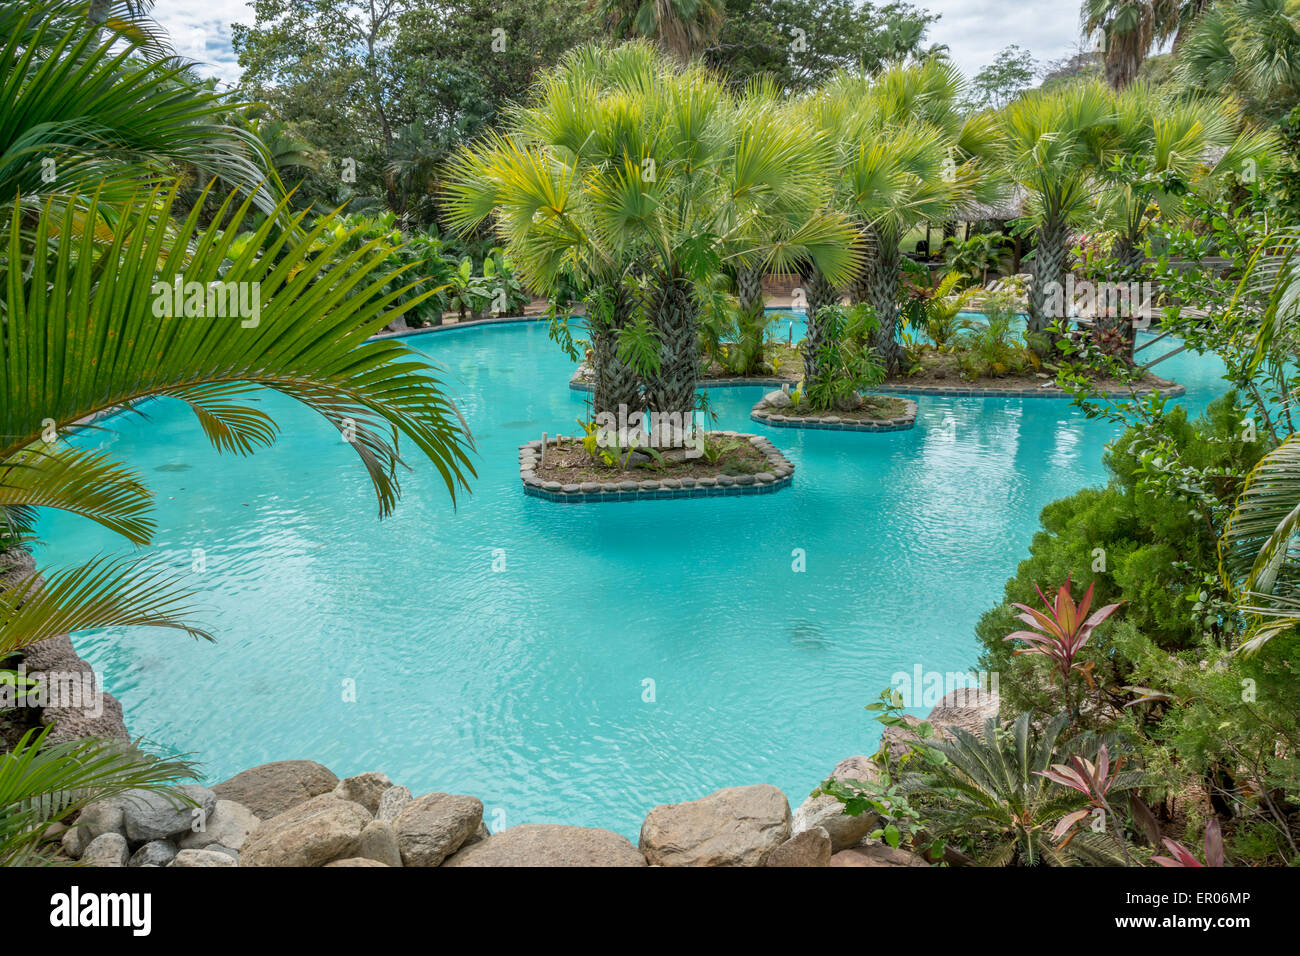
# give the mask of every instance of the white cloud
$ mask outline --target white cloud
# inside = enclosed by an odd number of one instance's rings
[[[1073,53],[1080,36],[1078,2],[1070,0],[913,0],[914,4],[942,16],[930,33],[931,42],[947,44],[956,63],[970,76],[994,60],[998,52],[1013,42],[1030,51],[1041,64]],[[201,63],[201,72],[230,84],[238,81],[240,71],[230,44],[230,24],[236,22],[252,23],[253,14],[246,0],[167,0],[154,7],[153,16],[167,30],[179,52]]]

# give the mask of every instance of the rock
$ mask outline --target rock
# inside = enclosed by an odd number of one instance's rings
[[[767,860],[766,867],[829,867],[832,856],[832,842],[829,834],[823,827],[815,827],[797,833],[774,850]]]
[[[78,655],[69,637],[64,633],[30,645],[23,649],[23,661],[29,677],[41,681],[47,673],[60,675],[49,683],[68,688],[67,699],[51,700],[41,710],[41,723],[53,725],[46,739],[47,745],[88,737],[111,738],[129,746],[129,739],[120,703],[100,685],[92,667]],[[71,693],[73,682],[79,683],[80,693]],[[24,565],[21,574],[31,573]]]
[[[911,744],[921,741],[913,729],[923,721],[910,714],[901,715],[905,726],[889,726],[884,729],[881,736],[882,747],[887,747],[890,759],[896,761],[900,759],[910,751]]]
[[[831,772],[831,778],[841,782],[851,781],[868,782],[880,782],[880,770],[870,756],[862,755],[856,755],[840,761]]]
[[[325,864],[325,868],[340,867],[385,867],[386,864],[367,858],[355,857],[335,861]]]
[[[461,850],[487,839],[491,834],[485,823],[480,822],[478,829],[461,845]]]
[[[236,859],[229,855],[212,849],[185,849],[179,851],[168,865],[169,868],[196,868],[233,867],[238,865]]]
[[[166,866],[176,856],[177,850],[170,842],[162,840],[147,842],[132,854],[127,865],[132,867],[145,866]]]
[[[833,867],[926,867],[930,865],[920,856],[904,850],[896,850],[884,844],[879,845],[861,846],[839,851],[832,856],[829,865]]]
[[[124,820],[126,837],[132,844],[167,839],[190,831],[193,827],[210,819],[215,812],[217,799],[213,792],[197,784],[188,784],[176,787],[173,792],[154,792],[142,790],[127,791],[120,799]],[[182,795],[198,805],[183,800]]]
[[[128,844],[126,838],[117,833],[109,832],[96,837],[86,848],[81,858],[82,863],[89,866],[104,867],[121,867],[126,865],[128,860]]]
[[[121,805],[115,800],[103,800],[89,805],[82,809],[76,820],[75,824],[64,833],[61,842],[64,852],[73,859],[80,859],[91,842],[97,837],[105,833],[117,833],[125,836],[125,824]]]
[[[402,862],[406,866],[438,866],[476,832],[482,820],[483,804],[475,797],[432,792],[412,800],[404,806],[394,821]]]
[[[868,810],[855,817],[843,813],[844,805],[834,796],[822,795],[806,799],[795,812],[792,819],[792,832],[797,834],[820,828],[826,830],[834,852],[856,845],[880,825],[880,817],[875,813]]]
[[[765,394],[761,403],[770,408],[776,409],[787,408],[791,406],[792,401],[787,391],[778,389]]]
[[[209,851],[222,853],[227,855],[238,861],[240,855],[238,850],[219,844],[213,843],[204,848]]]
[[[959,727],[976,736],[980,736],[989,717],[997,718],[999,713],[999,694],[976,687],[954,689],[944,696],[938,705],[933,708],[927,718],[937,732],[946,734],[947,728]]]
[[[379,801],[376,818],[385,822],[394,822],[401,811],[412,799],[411,791],[403,786],[397,785],[384,792]]]
[[[229,800],[217,800],[214,812],[207,818],[205,830],[192,830],[179,838],[178,845],[180,849],[202,849],[214,844],[220,844],[236,851],[241,850],[249,835],[258,827],[260,821],[252,811],[242,805]]]
[[[643,867],[647,864],[640,851],[629,841],[620,835],[604,829],[556,825],[525,824],[509,828],[471,845],[463,847],[442,865],[454,867]]]
[[[373,820],[363,828],[360,835],[355,857],[370,859],[391,867],[401,867],[402,863],[396,833],[391,824],[378,820]]]
[[[768,784],[723,789],[696,801],[656,806],[648,814],[641,829],[639,845],[649,864],[669,866],[762,866],[773,851],[790,837],[792,817],[785,796],[779,789]]]
[[[393,787],[391,780],[383,773],[367,772],[358,775],[342,779],[332,792],[341,799],[357,803],[363,806],[373,814],[378,811],[379,803],[383,793]]]
[[[267,820],[314,797],[331,792],[338,784],[338,778],[321,764],[306,760],[271,762],[246,770],[211,788],[218,798],[242,804],[262,820]]]
[[[360,834],[372,818],[365,808],[353,802],[341,800],[331,792],[311,798],[265,821],[249,836],[242,849],[240,862],[246,866],[319,866],[336,859],[356,856]]]
[[[856,392],[852,392],[837,399],[835,403],[836,410],[843,412],[853,411],[861,408],[864,404],[864,400],[860,393]]]

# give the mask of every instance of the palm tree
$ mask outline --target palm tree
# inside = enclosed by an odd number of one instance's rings
[[[452,214],[458,228],[470,228],[491,215],[513,254],[539,289],[546,290],[567,264],[617,308],[602,311],[622,345],[632,330],[644,343],[647,329],[657,344],[657,360],[640,364],[649,409],[686,421],[693,415],[699,366],[697,285],[728,263],[780,269],[809,258],[842,280],[857,263],[853,235],[843,219],[820,205],[825,189],[815,155],[802,133],[775,108],[740,109],[710,73],[660,58],[643,42],[611,49],[580,48],[540,81],[536,101],[517,113],[511,134],[464,153],[449,177]],[[599,362],[621,350],[594,347]],[[634,281],[637,298],[625,296]]]
[[[430,365],[398,341],[366,339],[419,300],[393,305],[404,290],[380,294],[392,275],[377,271],[390,250],[378,239],[345,256],[338,253],[351,234],[335,235],[330,216],[303,230],[301,212],[273,239],[276,218],[289,215],[283,199],[237,256],[230,251],[238,226],[248,218],[251,196],[236,207],[228,196],[215,223],[200,230],[195,211],[183,224],[170,221],[176,190],[140,192],[120,205],[108,235],[78,217],[74,205],[46,204],[27,246],[19,240],[23,211],[15,207],[0,236],[9,254],[1,274],[6,331],[0,342],[0,505],[9,509],[57,508],[85,516],[143,546],[153,532],[150,495],[134,474],[103,454],[86,451],[65,440],[95,416],[149,398],[169,398],[189,404],[207,438],[219,449],[244,454],[275,441],[276,423],[245,399],[261,388],[276,390],[316,410],[348,439],[375,487],[381,517],[391,511],[398,499],[399,433],[433,463],[453,497],[471,470],[468,433]],[[102,559],[49,577],[30,572],[0,596],[0,655],[70,630],[142,624],[179,628],[200,637],[207,632],[183,621],[187,593],[170,574],[143,570],[140,561]],[[214,302],[209,282],[226,289],[258,290],[256,312],[231,316]],[[178,287],[206,318],[166,315]]]
[[[1173,39],[1176,52],[1203,11],[1210,5],[1208,0],[1083,0],[1081,15],[1085,34],[1101,36],[1107,82],[1117,91],[1123,90],[1137,79],[1142,65],[1152,50]]]
[[[960,109],[962,76],[950,62],[936,57],[918,64],[891,66],[874,77],[846,73],[838,75],[809,101],[807,108],[835,152],[832,162],[840,207],[854,219],[867,248],[866,262],[848,289],[853,302],[871,305],[877,322],[871,343],[889,374],[898,373],[903,353],[897,338],[902,239],[916,223],[945,220],[995,184],[983,168],[995,149],[991,121],[985,116],[963,117]]]
[[[1197,20],[1178,57],[1177,75],[1188,88],[1203,95],[1220,96],[1230,92],[1244,98],[1248,113],[1270,121],[1280,118],[1300,100],[1300,4],[1293,0],[1223,0],[1214,4]]]
[[[686,60],[703,52],[716,40],[725,18],[725,0],[602,0],[602,16],[615,36],[626,39],[640,37],[652,40],[663,50],[681,60]]]
[[[282,192],[264,145],[252,130],[231,125],[224,120],[233,105],[227,97],[197,87],[188,77],[188,65],[173,60],[140,58],[148,40],[133,21],[109,20],[104,38],[85,27],[86,3],[73,0],[39,0],[30,4],[0,4],[0,75],[7,79],[0,89],[0,215],[8,218],[8,205],[18,201],[31,211],[39,208],[46,197],[76,194],[109,205],[145,186],[171,180],[174,164],[186,164],[232,188],[251,194],[262,211],[271,209]]]
[[[1035,247],[1029,298],[1028,332],[1043,334],[1055,318],[1049,311],[1049,297],[1063,286],[1068,267],[1070,228],[1081,221],[1090,208],[1102,174],[1111,167],[1117,148],[1115,97],[1105,85],[1089,83],[1023,96],[1005,108],[999,119],[1009,174],[1027,196],[1027,214],[1035,224]]]

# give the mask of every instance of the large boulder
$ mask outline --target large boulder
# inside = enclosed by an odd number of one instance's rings
[[[828,864],[833,867],[926,867],[930,865],[923,857],[911,852],[892,848],[883,844],[855,847],[835,853]]]
[[[214,812],[206,819],[204,829],[192,830],[177,840],[180,849],[202,849],[214,844],[225,846],[237,851],[241,849],[251,833],[259,826],[260,821],[252,811],[240,804],[227,800],[216,800]]]
[[[574,826],[526,824],[509,828],[463,848],[445,861],[444,866],[467,867],[642,867],[647,865],[643,855],[629,840],[609,830]]]
[[[988,717],[998,718],[1000,702],[998,693],[988,690],[982,690],[977,687],[955,688],[947,693],[931,711],[927,718],[936,731],[946,736],[947,728],[958,727],[976,736],[981,735]]]
[[[822,794],[808,797],[793,814],[792,832],[797,834],[818,828],[824,828],[831,841],[833,851],[838,851],[855,845],[880,826],[880,817],[875,813],[867,810],[855,817],[844,813],[844,805],[835,797]],[[840,782],[853,781],[871,783],[879,781],[879,770],[870,757],[859,755],[844,759],[832,770],[830,777]]]
[[[81,859],[83,865],[98,867],[122,867],[127,864],[129,853],[127,840],[119,834],[110,832],[97,837],[86,847]]]
[[[476,797],[441,793],[430,793],[414,799],[403,807],[394,821],[402,863],[406,866],[432,867],[441,865],[444,859],[454,853],[477,831],[482,820],[483,804]]]
[[[68,635],[56,635],[45,640],[29,645],[23,649],[23,662],[29,676],[51,687],[62,687],[66,692],[51,696],[42,709],[40,722],[52,726],[46,739],[47,745],[89,737],[110,738],[127,743],[129,739],[120,702],[104,690],[90,665],[78,655]]]
[[[386,864],[371,859],[359,857],[354,857],[334,861],[325,864],[325,868],[358,867],[386,867]]]
[[[197,826],[206,824],[216,810],[217,799],[213,792],[199,785],[189,784],[174,788],[174,792],[156,792],[141,790],[126,791],[120,799],[127,839],[133,844],[169,839],[191,831]]]
[[[390,823],[373,819],[361,832],[355,857],[370,859],[389,867],[401,867],[402,863],[396,832]]]
[[[885,727],[881,735],[882,746],[886,747],[891,760],[896,761],[902,758],[912,749],[912,745],[922,741],[914,729],[923,722],[912,714],[903,714],[902,718],[903,724]]]
[[[788,392],[779,389],[765,394],[762,400],[762,404],[773,409],[779,409],[791,407],[792,400]]]
[[[125,836],[125,825],[123,811],[120,803],[115,798],[90,804],[83,808],[77,817],[75,824],[62,834],[61,843],[64,851],[71,859],[80,859],[91,842],[96,838],[106,833],[116,833]]]
[[[823,828],[818,827],[797,833],[775,850],[767,859],[766,867],[828,867],[832,857],[832,844],[830,834]]]
[[[776,787],[767,784],[723,789],[701,799],[682,803],[656,806],[648,814],[641,829],[639,847],[651,865],[676,866],[763,866],[773,851],[791,836],[791,813],[784,794]]]
[[[385,774],[377,772],[368,772],[342,779],[332,792],[339,798],[360,804],[373,814],[377,813],[382,795],[394,785]]]
[[[361,832],[372,819],[369,812],[359,804],[341,800],[330,792],[312,798],[262,822],[246,841],[240,855],[240,863],[245,866],[320,866],[333,860],[356,856]]]
[[[332,791],[339,783],[338,777],[321,764],[306,759],[268,763],[246,770],[211,788],[218,798],[244,805],[262,820],[267,820],[312,798]]]

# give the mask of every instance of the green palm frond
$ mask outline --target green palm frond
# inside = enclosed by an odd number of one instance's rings
[[[443,391],[434,366],[399,341],[366,339],[424,297],[397,302],[410,286],[384,295],[383,288],[403,270],[388,272],[384,239],[375,239],[346,254],[340,251],[353,234],[321,216],[309,231],[272,230],[287,201],[282,200],[237,258],[228,258],[230,244],[252,201],[246,197],[236,210],[229,196],[211,226],[198,226],[198,206],[183,224],[167,223],[175,193],[138,193],[125,201],[106,248],[67,206],[61,215],[48,203],[27,249],[19,240],[19,214],[16,210],[6,232],[11,264],[3,290],[10,332],[0,343],[0,436],[0,462],[35,444],[51,420],[60,435],[85,417],[151,397],[175,397],[194,407],[209,438],[219,447],[244,452],[273,440],[274,428],[262,414],[233,400],[253,388],[271,388],[312,407],[352,441],[375,487],[381,516],[391,511],[399,494],[397,436],[405,436],[434,464],[452,497],[473,471],[467,455],[471,442],[457,410]],[[257,304],[257,315],[167,316],[160,306],[179,283],[192,289],[236,291]],[[204,311],[222,313],[222,301],[199,297]],[[64,241],[48,241],[56,230]]]
[[[180,757],[160,757],[143,750],[140,743],[92,738],[60,743],[46,743],[50,728],[26,733],[9,752],[0,755],[0,866],[39,865],[49,859],[36,851],[52,824],[66,821],[89,804],[137,790],[167,793],[178,783],[196,777],[196,765]]]
[[[150,567],[146,560],[102,557],[77,567],[29,575],[0,594],[0,653],[9,653],[49,638],[76,631],[115,627],[144,626],[181,630],[195,638],[211,640],[213,636],[202,628],[182,620],[195,609],[190,602],[194,592],[182,585],[180,576],[164,569]]]
[[[149,493],[134,474],[105,455],[62,444],[40,442],[17,452],[0,462],[0,507],[55,508],[88,517],[137,544],[148,543],[155,525],[150,517],[151,499]]]

